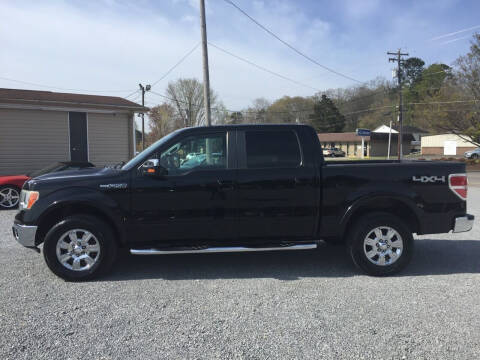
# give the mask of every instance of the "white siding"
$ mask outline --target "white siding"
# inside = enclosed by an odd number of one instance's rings
[[[93,163],[97,166],[103,166],[107,164],[111,164],[129,160],[131,152],[132,152],[129,139],[132,138],[129,115],[125,114],[110,114],[88,113],[88,134],[89,156],[89,161]]]
[[[445,141],[456,141],[458,147],[475,147],[476,145],[464,140],[457,135],[453,134],[441,134],[443,135],[423,136],[421,139],[421,147],[444,147]]]
[[[69,160],[69,143],[68,120],[68,113],[60,111],[25,110],[15,109],[0,109],[0,175],[13,174],[22,174],[39,169],[54,162]]]

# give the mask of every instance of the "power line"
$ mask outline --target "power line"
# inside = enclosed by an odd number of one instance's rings
[[[96,92],[100,93],[105,92],[127,92],[131,91],[131,89],[125,90],[97,90],[81,89],[65,88],[47,85],[40,84],[26,81],[13,79],[4,77],[0,77],[0,79],[15,82],[29,85],[42,87],[60,90],[69,91],[73,91],[92,92]]]
[[[253,22],[258,26],[275,38],[282,43],[301,56],[318,66],[330,72],[347,79],[356,82],[364,84],[364,82],[360,81],[326,66],[318,62],[309,56],[297,49],[293,46],[281,38],[266,27],[260,23],[246,12],[238,6],[231,0],[223,0],[234,7]]]
[[[138,93],[131,99],[129,99],[130,101],[135,102],[141,99],[141,94],[140,92]]]
[[[198,43],[189,51],[174,65],[160,78],[151,84],[151,87],[155,86],[157,84],[166,77],[177,67],[181,64],[199,47],[200,43]]]
[[[152,90],[150,90],[150,93],[158,96],[171,101],[180,103],[193,107],[197,108],[201,108],[205,106],[202,104],[198,104],[186,102],[181,100],[172,98],[165,95],[163,95]],[[237,112],[239,111],[225,109],[216,107],[211,108],[217,110],[225,110],[229,112]]]
[[[391,109],[393,105],[384,106],[362,109],[346,113],[341,114],[346,117],[363,113],[376,111],[380,110]],[[202,108],[204,106],[201,104],[189,103],[160,94],[150,90],[150,93],[171,101],[175,101],[189,106],[198,108]],[[459,101],[436,102],[412,103],[408,103],[404,106],[413,105],[423,105],[445,103],[468,103],[480,101],[480,100],[457,100]],[[226,111],[228,113],[239,113],[244,114],[248,116],[248,114],[256,114],[261,111],[241,110],[232,110],[228,109],[215,107],[211,109],[222,111]],[[289,113],[287,114],[309,111],[313,111],[313,107],[308,109],[294,110],[281,112],[277,111],[267,111],[268,114],[282,114]],[[309,116],[309,120],[314,120],[320,117]],[[463,109],[459,110],[449,110],[441,110],[444,111],[464,111]],[[336,115],[328,116],[326,119],[336,117]]]
[[[166,77],[177,67],[182,63],[197,49],[200,44],[201,43],[198,43],[189,51],[176,63],[160,78],[154,82],[153,83],[150,87],[152,87],[157,84]],[[127,99],[135,94],[139,93],[140,91],[141,90],[137,89],[123,98]]]
[[[141,90],[137,89],[128,95],[123,98],[127,99],[135,94],[139,93],[139,91]]]
[[[443,104],[462,103],[475,103],[480,101],[480,99],[472,99],[468,100],[464,100],[446,101],[441,101],[427,102],[423,102],[409,103],[406,105],[426,105]]]
[[[222,48],[210,42],[208,42],[209,45],[235,58],[244,62],[261,70],[269,73],[285,80],[289,81],[298,85],[312,89],[316,91],[321,91],[320,89],[304,84],[296,80],[292,79],[280,74],[270,70],[251,61],[234,54],[233,53]]]

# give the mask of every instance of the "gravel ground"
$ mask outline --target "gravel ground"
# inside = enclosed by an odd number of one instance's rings
[[[17,244],[12,238],[10,229],[14,211],[2,211],[0,218],[0,359],[86,359],[164,358],[177,359],[202,358],[289,358],[396,359],[441,358],[480,359],[480,222],[470,233],[424,236],[417,238],[414,258],[407,270],[399,276],[387,278],[374,278],[359,274],[341,247],[323,246],[315,251],[239,254],[179,255],[151,257],[133,257],[123,253],[109,277],[90,283],[67,283],[50,273],[41,256]],[[469,196],[469,211],[480,218],[480,188],[472,187]]]

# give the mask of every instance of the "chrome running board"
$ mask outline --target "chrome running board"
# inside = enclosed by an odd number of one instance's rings
[[[177,254],[186,254],[209,253],[219,253],[242,252],[276,251],[293,250],[302,250],[313,249],[317,248],[317,243],[310,243],[308,244],[301,244],[288,246],[268,247],[213,247],[201,249],[170,250],[150,248],[151,249],[130,249],[131,254],[136,255],[154,255]]]

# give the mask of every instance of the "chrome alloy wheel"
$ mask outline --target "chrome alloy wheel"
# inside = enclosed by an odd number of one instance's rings
[[[403,252],[403,247],[404,247],[402,238],[396,230],[387,226],[380,226],[370,231],[365,238],[363,244],[364,252],[369,261],[376,265],[383,266],[387,266],[393,264],[399,259]]]
[[[0,190],[0,207],[7,208],[12,208],[17,206],[19,201],[19,192],[14,188],[8,187]]]
[[[96,237],[89,231],[82,229],[72,229],[62,235],[58,241],[56,247],[56,253],[58,261],[67,269],[75,271],[84,271],[89,269],[95,265],[99,258],[101,249],[100,244]]]

